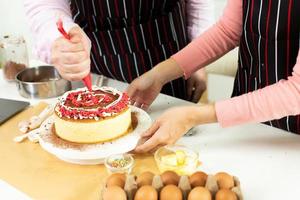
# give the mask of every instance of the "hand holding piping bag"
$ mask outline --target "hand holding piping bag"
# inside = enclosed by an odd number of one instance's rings
[[[88,38],[80,27],[73,27],[68,33],[64,30],[62,21],[60,18],[57,22],[57,27],[59,31],[63,36],[57,39],[52,46],[52,55],[51,60],[63,78],[73,81],[82,80],[87,88],[91,91],[92,89],[92,81],[90,71],[90,50],[91,46],[90,42]]]

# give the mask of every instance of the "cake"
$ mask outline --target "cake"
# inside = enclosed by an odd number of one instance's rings
[[[127,133],[131,126],[131,110],[129,106],[129,98],[127,94],[110,87],[99,87],[93,86],[93,90],[91,92],[84,88],[79,89],[65,93],[59,100],[55,108],[54,123],[55,133],[61,138],[68,141],[79,143],[96,143],[110,141],[120,137]]]

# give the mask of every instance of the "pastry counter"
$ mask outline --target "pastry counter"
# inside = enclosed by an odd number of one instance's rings
[[[217,124],[197,126],[193,131],[193,135],[182,137],[178,142],[198,152],[201,163],[200,169],[210,174],[214,174],[220,171],[225,171],[238,177],[241,183],[244,199],[262,199],[266,200],[285,199],[290,199],[300,195],[298,188],[300,184],[300,161],[299,157],[300,147],[300,137],[284,131],[260,124],[251,124],[223,129]],[[0,126],[0,181],[4,181],[16,189],[34,199],[99,199],[103,187],[108,174],[103,165],[94,165],[86,166],[70,164],[62,161],[42,149],[39,145],[28,141],[18,144],[13,142],[13,138],[20,134],[17,126],[20,121],[40,112],[46,107],[47,103],[54,103],[57,99],[39,100],[30,100],[32,106]],[[164,95],[160,95],[148,111],[153,120],[161,114],[165,109],[177,105],[190,105],[188,102]],[[133,169],[133,174],[139,174],[145,171],[149,171],[159,174],[153,155],[135,155],[135,165]],[[0,98],[26,100],[19,95],[14,83],[4,81],[0,75]],[[106,85],[122,90],[126,89],[126,84],[112,80],[107,80]],[[0,190],[5,191],[5,184],[0,184]]]

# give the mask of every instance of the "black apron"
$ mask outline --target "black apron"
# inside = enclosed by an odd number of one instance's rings
[[[129,83],[137,77],[148,71],[157,64],[168,58],[187,45],[187,39],[184,0],[71,0],[70,5],[74,21],[84,30],[92,42],[91,61],[91,66],[92,72],[105,75],[105,76]],[[186,84],[185,79],[181,78],[168,83],[163,87],[162,92],[169,95],[184,99],[186,98]]]
[[[300,37],[300,0],[243,0],[243,33],[240,40],[239,57],[239,65],[234,86],[233,96],[237,96],[243,94],[256,90],[275,83],[282,79],[287,79],[287,77],[292,75],[293,68],[296,62],[299,49]],[[281,119],[270,121],[265,123],[291,132],[300,134],[300,115],[285,117]]]

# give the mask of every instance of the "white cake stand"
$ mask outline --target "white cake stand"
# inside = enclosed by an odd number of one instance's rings
[[[135,148],[140,138],[140,134],[142,133],[150,127],[152,121],[149,115],[143,110],[137,107],[131,106],[132,112],[136,113],[136,115],[138,122],[136,127],[133,131],[126,135],[122,137],[111,142],[107,142],[99,144],[73,144],[63,140],[54,135],[53,131],[54,117],[50,116],[47,120],[45,120],[41,126],[41,131],[39,135],[39,142],[42,148],[62,160],[71,163],[85,165],[91,165],[100,164],[104,163],[105,158],[111,155],[116,154],[120,154],[129,152]],[[53,140],[53,137],[56,137],[56,140]]]

